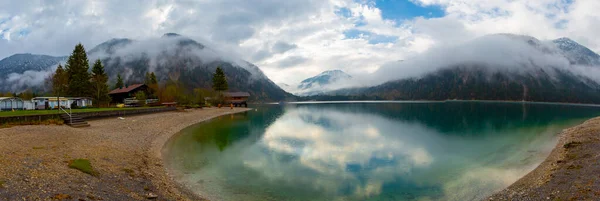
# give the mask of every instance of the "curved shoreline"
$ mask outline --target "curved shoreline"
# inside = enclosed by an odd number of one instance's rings
[[[66,126],[42,125],[18,126],[0,129],[0,200],[146,200],[150,199],[161,200],[199,200],[199,198],[179,186],[169,175],[161,157],[161,150],[169,138],[180,132],[185,127],[217,117],[250,110],[245,108],[205,108],[207,109],[148,114],[118,118],[110,118],[88,121],[91,127],[83,128],[74,128]],[[96,174],[91,175],[69,167],[70,162],[77,159],[87,159]]]
[[[228,112],[209,116],[193,121],[182,123],[172,128],[169,133],[166,133],[154,139],[151,146],[150,151],[154,157],[158,158],[160,162],[162,171],[162,175],[168,177],[166,178],[171,184],[170,191],[176,191],[186,199],[191,200],[206,200],[206,199],[195,193],[190,190],[182,184],[174,180],[173,176],[167,166],[165,165],[163,156],[164,152],[164,148],[169,141],[170,140],[175,137],[184,129],[190,126],[213,119],[221,116],[249,111],[252,109],[246,108]]]
[[[597,163],[600,158],[598,151],[600,148],[600,117],[596,117],[574,127],[564,129],[560,134],[558,142],[550,154],[540,165],[530,172],[505,189],[492,195],[484,200],[597,200],[600,196],[600,167]]]

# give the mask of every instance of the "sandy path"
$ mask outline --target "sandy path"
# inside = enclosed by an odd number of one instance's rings
[[[185,112],[169,112],[127,117],[123,120],[114,118],[90,121],[91,128],[73,128],[66,126],[22,126],[0,129],[0,200],[50,200],[58,198],[77,200],[146,200],[149,194],[156,194],[159,200],[189,200],[188,194],[180,191],[166,172],[161,159],[161,150],[165,142],[172,136],[187,126],[225,114],[245,111],[247,109],[239,108],[234,109],[225,108],[221,109],[208,109]],[[78,158],[87,158],[100,175],[96,177],[68,168],[68,161]]]

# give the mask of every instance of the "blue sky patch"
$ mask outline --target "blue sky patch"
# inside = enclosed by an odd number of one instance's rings
[[[554,23],[554,27],[560,29],[566,29],[566,27],[569,21],[568,20],[564,20],[564,19],[562,20],[557,21],[559,22]]]
[[[416,17],[431,18],[435,18],[444,17],[445,13],[443,8],[438,6],[424,6],[418,5],[408,0],[375,0],[375,6],[381,10],[383,18],[388,20],[401,21],[412,19]]]
[[[350,9],[342,7],[335,11],[335,13],[336,15],[348,18],[352,17],[352,14]]]
[[[19,36],[22,37],[26,36],[32,31],[29,29],[21,29],[19,32]]]
[[[5,23],[11,19],[9,18],[0,18],[0,25],[1,25]]]

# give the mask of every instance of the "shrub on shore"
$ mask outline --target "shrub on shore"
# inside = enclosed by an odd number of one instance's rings
[[[99,174],[98,172],[93,169],[89,160],[87,159],[76,159],[69,162],[69,168],[76,169],[81,171],[87,174],[89,174],[93,176],[98,176]]]
[[[572,142],[567,143],[563,145],[563,148],[568,149],[573,148],[577,146],[581,145],[581,142],[572,141]]]

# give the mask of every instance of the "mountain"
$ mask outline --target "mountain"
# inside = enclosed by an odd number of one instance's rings
[[[294,91],[294,87],[288,84],[284,83],[283,83],[279,82],[281,83],[276,83],[278,86],[287,92],[291,92]]]
[[[393,79],[372,87],[352,88],[337,90],[324,95],[304,98],[308,100],[346,100],[351,99],[398,100],[498,100],[525,101],[587,103],[600,103],[600,85],[593,76],[600,74],[600,70],[597,66],[598,55],[587,48],[569,39],[563,38],[551,41],[541,41],[532,37],[507,34],[498,34],[483,37],[457,47],[434,51],[412,59],[394,63],[382,68],[372,76],[381,76],[385,75],[396,76],[410,73],[398,70],[410,65],[416,69],[422,69],[421,73],[408,77]]]
[[[126,83],[142,83],[146,72],[156,72],[159,81],[176,80],[189,89],[198,88],[210,88],[212,84],[212,75],[218,66],[223,69],[227,78],[230,91],[246,91],[250,93],[252,101],[279,101],[294,98],[291,94],[287,93],[265,76],[263,72],[256,66],[250,63],[217,51],[189,38],[173,33],[167,33],[161,37],[149,40],[139,41],[127,39],[113,39],[103,43],[91,49],[88,56],[91,60],[101,59],[111,80],[115,80],[118,73],[125,78]]]
[[[114,54],[117,49],[124,47],[132,43],[134,41],[129,39],[123,38],[115,38],[100,44],[88,51],[88,54],[92,55],[93,54],[99,54],[103,53],[108,54]]]
[[[353,78],[350,75],[340,70],[329,70],[321,73],[313,77],[308,78],[304,80],[298,85],[296,90],[298,95],[314,95],[329,91],[335,89],[336,85],[341,84],[345,84],[343,83],[348,82]]]
[[[31,89],[35,91],[40,91],[46,88],[42,84],[49,73],[48,72],[52,70],[52,66],[56,66],[59,62],[64,63],[67,57],[58,57],[45,55],[25,54],[16,54],[0,60],[0,92],[19,92],[25,89]]]
[[[114,83],[118,74],[124,77],[125,82],[130,84],[143,82],[146,72],[156,72],[159,81],[176,80],[188,89],[201,88],[212,88],[212,75],[218,66],[222,67],[228,80],[230,91],[246,91],[250,93],[252,101],[278,101],[295,98],[294,96],[284,91],[274,83],[256,66],[248,62],[210,48],[192,39],[173,33],[168,33],[159,38],[138,41],[124,38],[111,39],[88,50],[88,57],[91,65],[95,59],[101,59],[110,78],[109,83]],[[42,90],[44,85],[44,79],[52,73],[54,65],[60,62],[64,64],[67,57],[55,57],[43,55],[21,54],[16,54],[0,61],[0,91],[19,92],[23,90],[32,88]]]
[[[45,55],[25,54],[16,54],[9,57],[0,60],[0,76],[7,76],[12,73],[22,74],[27,71],[41,71],[46,70],[50,67],[57,64],[62,61],[66,60],[66,57],[57,57]]]
[[[552,41],[560,50],[565,57],[568,58],[571,64],[581,65],[596,66],[600,66],[600,55],[599,55],[586,47],[568,38],[560,38]]]

